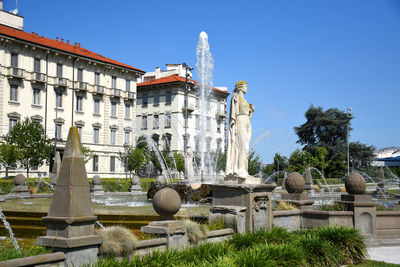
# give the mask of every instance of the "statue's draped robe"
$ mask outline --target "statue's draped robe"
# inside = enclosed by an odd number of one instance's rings
[[[193,153],[191,149],[189,148],[188,148],[185,155],[185,160],[184,165],[187,179],[190,181],[192,181],[194,172],[193,171]]]
[[[248,161],[249,147],[251,136],[251,129],[250,120],[253,110],[243,97],[237,94],[234,94],[231,99],[229,123],[228,144],[226,171],[226,175],[244,178],[248,177]]]

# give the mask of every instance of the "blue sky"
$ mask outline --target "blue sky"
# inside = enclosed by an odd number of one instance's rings
[[[237,1],[233,0],[175,1],[82,1],[18,0],[19,14],[25,17],[25,31],[32,32],[54,39],[58,36],[101,54],[147,71],[153,71],[156,66],[164,67],[166,63],[178,63],[185,62],[192,66],[196,64],[195,51],[199,33],[204,30],[208,33],[211,50],[214,57],[214,86],[228,86],[231,93],[236,81],[245,79],[248,83],[247,100],[255,105],[255,113],[252,120],[253,130],[253,141],[258,140],[255,149],[266,163],[272,161],[275,151],[288,156],[298,147],[293,127],[305,122],[304,113],[311,104],[325,108],[336,107],[343,110],[352,106],[355,118],[352,123],[351,141],[358,141],[381,148],[389,146],[400,146],[400,121],[399,117],[400,83],[400,0],[313,0]],[[15,1],[4,0],[4,10],[15,9]]]

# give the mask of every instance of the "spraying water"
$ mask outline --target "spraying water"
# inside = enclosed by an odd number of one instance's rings
[[[5,215],[3,213],[1,207],[0,210],[0,219],[2,220],[5,227],[8,231],[14,247],[18,252],[19,250],[19,246],[15,237],[14,236],[13,232],[10,225],[7,221]]]
[[[206,32],[202,31],[199,36],[198,44],[196,48],[197,62],[196,66],[197,68],[197,75],[199,80],[201,109],[200,110],[200,126],[201,166],[201,177],[203,182],[204,163],[205,141],[205,123],[206,105],[209,100],[208,96],[212,90],[213,86],[212,80],[213,76],[213,69],[214,67],[213,58],[210,51],[210,47],[208,41],[208,36]]]

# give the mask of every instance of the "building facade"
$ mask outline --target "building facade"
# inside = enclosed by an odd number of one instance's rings
[[[143,135],[151,137],[157,145],[160,150],[183,153],[185,140],[185,109],[187,108],[188,115],[187,122],[187,141],[194,153],[198,155],[201,149],[201,137],[200,104],[199,89],[196,82],[190,79],[188,83],[188,102],[186,107],[185,102],[186,70],[181,64],[167,64],[167,68],[164,72],[158,68],[153,72],[147,72],[142,78],[142,83],[137,84],[137,90],[138,94],[137,99],[137,137]],[[226,108],[228,93],[227,88],[223,87],[217,87],[213,89],[206,102],[205,121],[205,142],[204,144],[207,155],[225,152],[226,128]],[[210,172],[213,170],[212,164],[207,164]],[[192,73],[188,72],[190,78]],[[195,167],[195,171],[199,169]]]
[[[48,137],[55,141],[57,150],[62,154],[69,129],[72,125],[78,127],[82,144],[94,152],[95,156],[85,165],[89,175],[98,174],[102,177],[125,176],[124,164],[118,161],[119,152],[123,150],[124,145],[130,145],[135,141],[134,130],[136,126],[136,88],[137,80],[143,75],[144,71],[102,56],[61,38],[54,40],[40,36],[36,33],[28,33],[23,31],[23,18],[7,12],[0,9],[0,135],[5,136],[18,121],[28,117],[43,124]],[[49,166],[43,166],[36,170],[32,170],[33,176],[49,176]],[[1,168],[1,176],[5,176],[5,169]]]

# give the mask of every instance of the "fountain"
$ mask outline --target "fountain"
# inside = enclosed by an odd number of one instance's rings
[[[199,36],[198,44],[196,49],[197,61],[196,68],[197,66],[197,74],[199,79],[200,95],[200,106],[201,104],[200,113],[200,141],[201,161],[200,165],[201,171],[201,182],[204,182],[205,148],[205,116],[207,111],[206,106],[210,92],[212,92],[213,86],[212,80],[213,76],[213,70],[214,66],[213,62],[213,58],[210,51],[210,47],[208,41],[208,36],[206,32],[202,31]]]

